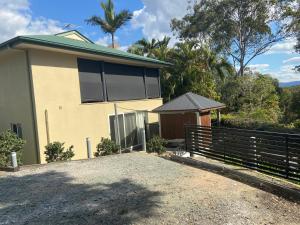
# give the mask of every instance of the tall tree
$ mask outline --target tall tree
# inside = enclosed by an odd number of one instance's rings
[[[173,31],[177,32],[180,38],[187,39],[197,39],[202,42],[206,42],[217,51],[221,51],[227,55],[231,56],[235,66],[239,69],[236,71],[237,75],[244,75],[245,69],[250,62],[256,57],[268,51],[273,44],[282,40],[291,35],[287,30],[286,14],[284,13],[291,3],[291,0],[221,0],[217,1],[213,0],[202,0],[195,4],[192,13],[188,14],[181,20],[173,19],[171,24]]]
[[[174,48],[170,49],[168,55],[169,61],[173,63],[174,65],[162,72],[162,81],[163,93],[166,100],[176,97],[189,91],[191,91],[204,96],[215,99],[219,99],[219,94],[216,88],[219,84],[218,80],[222,80],[228,73],[227,69],[231,67],[230,64],[212,52],[210,52],[208,48],[203,46],[201,48],[195,41],[186,41],[188,42],[177,43]]]
[[[220,86],[220,81],[223,81],[225,77],[232,73],[233,69],[230,63],[213,52],[206,46],[199,46],[197,42],[193,41],[189,41],[178,43],[172,48],[168,47],[170,41],[170,37],[165,37],[161,40],[153,39],[149,41],[145,39],[139,40],[128,49],[129,52],[155,58],[173,63],[173,66],[161,69],[161,77],[162,95],[165,101],[169,101],[171,99],[189,91],[192,91],[199,94],[216,99],[218,99],[220,91],[218,90]]]
[[[96,26],[100,26],[104,33],[108,33],[111,34],[112,42],[112,47],[115,48],[115,32],[127,22],[132,18],[133,14],[131,13],[127,10],[123,10],[119,13],[115,13],[115,10],[114,5],[112,0],[107,0],[107,3],[101,2],[101,7],[104,11],[104,18],[99,17],[97,16],[93,16],[89,19],[86,20],[87,23]]]
[[[258,120],[261,120],[271,122],[278,122],[281,115],[281,111],[279,107],[279,103],[278,82],[269,76],[264,75],[257,73],[253,74],[247,72],[244,76],[237,77],[230,79],[228,79],[222,89],[222,100],[226,105],[228,111],[243,114],[247,117]]]

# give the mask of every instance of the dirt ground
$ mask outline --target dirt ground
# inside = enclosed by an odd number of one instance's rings
[[[133,153],[104,157],[93,160],[51,164],[46,166],[28,167],[17,173],[0,173],[0,224],[111,224],[199,224],[203,225],[230,224],[234,225],[243,224],[300,224],[300,205],[289,201],[272,194],[219,175],[173,162],[145,153]]]

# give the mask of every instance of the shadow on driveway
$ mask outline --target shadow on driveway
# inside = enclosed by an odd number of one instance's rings
[[[124,179],[114,183],[101,184],[103,183],[92,184],[76,183],[76,180],[61,172],[51,171],[49,172],[19,177],[6,177],[0,178],[0,224],[131,224],[149,217],[155,216],[155,208],[159,207],[161,193],[152,191],[128,179]]]

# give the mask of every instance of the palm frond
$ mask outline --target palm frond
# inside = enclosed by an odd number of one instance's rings
[[[112,25],[113,22],[115,17],[114,5],[112,1],[111,0],[107,0],[109,1],[106,3],[102,2],[101,5],[101,6],[104,11],[105,17],[105,21],[106,19],[107,23]]]
[[[159,43],[160,47],[167,47],[171,39],[170,37],[164,36],[163,40],[159,41]]]
[[[125,24],[131,19],[132,19],[133,15],[133,14],[128,11],[128,10],[124,10],[120,12],[121,13],[116,14],[114,18],[113,23],[115,30],[116,30]]]
[[[110,24],[109,24],[104,20],[100,17],[95,16],[91,17],[92,18],[86,20],[86,23],[94,26],[100,26],[105,33],[111,33],[111,29],[112,31]]]
[[[145,39],[145,38],[141,38],[143,39],[137,41],[136,44],[140,45],[144,47],[147,47],[149,44],[148,40]]]

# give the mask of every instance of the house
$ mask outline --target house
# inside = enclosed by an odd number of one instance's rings
[[[0,45],[0,132],[11,129],[27,141],[23,155],[24,164],[45,163],[45,146],[49,143],[55,141],[65,142],[65,146],[74,145],[75,159],[87,159],[86,138],[90,138],[94,151],[102,136],[115,138],[115,114],[114,103],[117,103],[120,135],[122,147],[130,147],[139,145],[140,140],[137,127],[137,117],[142,117],[150,123],[158,121],[158,115],[146,113],[162,104],[160,89],[159,69],[170,64],[158,60],[132,54],[126,52],[97,45],[76,30],[54,35],[32,35],[16,37]]]
[[[165,104],[154,109],[152,112],[159,113],[160,127],[160,132],[162,137],[169,140],[178,139],[184,139],[185,135],[185,130],[184,126],[188,124],[192,124],[204,126],[211,126],[211,110],[217,110],[219,119],[220,119],[220,109],[225,108],[225,105],[221,103],[193,93],[189,92],[176,98],[169,102]]]

